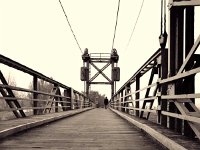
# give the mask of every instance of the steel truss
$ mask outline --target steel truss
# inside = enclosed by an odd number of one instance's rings
[[[111,85],[111,97],[113,96],[115,91],[116,85],[116,81],[119,81],[119,67],[117,67],[117,65],[119,57],[116,50],[114,48],[111,53],[93,53],[89,54],[88,51],[88,49],[85,49],[84,53],[82,56],[83,61],[83,65],[81,73],[81,80],[84,81],[85,81],[86,87],[85,92],[87,97],[88,95],[89,97],[89,91],[91,84],[107,84]],[[96,82],[94,81],[100,74],[108,81],[106,82],[99,82],[101,81]],[[111,77],[108,77],[104,72],[105,69],[109,67],[110,65],[111,67]],[[96,69],[97,72],[91,78],[91,66]],[[101,69],[96,65],[101,63],[102,64],[103,62],[104,66]]]

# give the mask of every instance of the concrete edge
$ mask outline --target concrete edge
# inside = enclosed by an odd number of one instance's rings
[[[44,124],[56,121],[64,118],[71,117],[71,116],[79,114],[83,112],[88,111],[95,108],[91,107],[90,108],[86,108],[78,110],[66,111],[69,112],[65,114],[61,114],[57,116],[51,117],[46,118],[48,119],[41,119],[37,121],[25,123],[25,124],[18,125],[14,127],[13,127],[0,131],[0,139],[2,139],[8,136],[15,134],[19,132],[21,132],[25,130],[40,126],[40,125],[44,125]]]
[[[145,124],[139,122],[119,111],[115,110],[111,108],[109,109],[121,117],[137,127],[142,130],[148,134],[157,141],[165,147],[171,150],[187,150],[186,148],[172,140],[164,135],[160,133],[154,129],[150,127]]]

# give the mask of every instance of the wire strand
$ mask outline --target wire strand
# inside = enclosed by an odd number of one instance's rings
[[[143,7],[144,1],[145,0],[143,0],[141,6],[136,20],[132,31],[131,34],[131,35],[127,44],[125,50],[126,51],[129,45],[131,40],[136,27],[138,21]]]
[[[118,17],[120,5],[120,0],[118,2],[118,7],[117,11],[116,20],[114,32],[113,40],[112,44],[112,48],[111,51],[113,49],[114,45],[115,38],[116,34],[117,25],[118,21]]]
[[[76,37],[73,30],[68,18],[68,17],[61,2],[61,0],[59,0],[60,5],[62,9],[67,21],[72,33],[77,44],[82,54],[83,54],[83,52]]]

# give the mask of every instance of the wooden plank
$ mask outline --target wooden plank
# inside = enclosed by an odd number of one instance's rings
[[[14,136],[4,140],[0,144],[0,149],[32,149],[36,148],[45,149],[62,149],[85,150],[117,150],[115,149],[124,150],[139,150],[160,150],[164,148],[162,147],[152,140],[142,132],[113,113],[108,109],[98,108],[100,109],[94,109],[73,117],[67,118],[54,123],[48,124],[39,128],[36,128]]]
[[[38,126],[54,121],[67,117],[92,109],[93,108],[87,108],[83,109],[79,109],[71,111],[67,111],[59,113],[53,113],[45,115],[39,115],[23,119],[19,119],[4,121],[5,123],[0,122],[0,139],[25,130]]]

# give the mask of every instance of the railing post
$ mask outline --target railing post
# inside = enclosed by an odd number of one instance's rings
[[[33,90],[36,91],[38,90],[38,85],[37,87],[38,80],[37,76],[33,76]],[[34,106],[33,113],[35,115],[37,115],[37,109],[34,108],[37,107],[38,101],[36,100],[37,101],[34,100],[33,103],[33,108]],[[34,92],[33,95],[33,99],[37,99],[38,99],[38,94]]]
[[[115,97],[112,97],[111,101],[113,102],[111,102],[112,106],[113,109],[117,109],[116,103],[117,95],[113,96]]]
[[[185,47],[185,57],[187,56],[194,43],[194,10],[194,6],[189,6],[191,7],[186,7],[185,14]],[[187,86],[187,92],[190,93],[195,93],[195,77],[193,76],[189,76],[191,77],[186,78],[185,83],[186,88]],[[191,137],[194,137],[195,135],[193,131],[187,121],[184,121],[184,135]],[[194,60],[193,60],[189,62],[185,69],[186,69],[186,71],[191,69],[194,63]],[[185,104],[189,111],[191,111],[189,106],[187,103]],[[195,99],[191,99],[193,103],[195,103]],[[185,87],[184,89],[186,89]]]
[[[136,78],[136,91],[140,89],[140,75],[137,75]],[[140,92],[137,92],[135,95],[135,99],[138,100],[140,97]],[[135,107],[138,108],[139,108],[139,101],[137,101],[135,103]],[[134,111],[136,112],[136,116],[140,117],[139,116],[139,110]]]
[[[70,88],[65,90],[64,91],[64,96],[68,97],[67,100],[67,106],[66,110],[72,110],[72,96],[73,92],[72,94],[73,90],[74,89]]]
[[[73,89],[71,87],[71,110],[75,109],[75,94]]]
[[[167,78],[168,70],[167,71],[168,65],[168,49],[161,49],[161,67],[159,69],[159,78],[163,79]],[[167,111],[167,100],[161,99],[160,98],[161,111]],[[161,95],[166,95],[167,93],[167,85],[163,85],[160,87],[159,85],[159,90],[161,93]],[[167,116],[163,115],[161,115],[161,119],[160,122],[161,120],[160,124],[166,127],[167,127]]]
[[[55,97],[55,112],[58,112],[58,102],[57,102],[59,98],[57,97]],[[57,88],[58,88],[58,85],[54,84],[54,87]],[[57,95],[57,92],[54,94]]]
[[[117,100],[118,98],[116,105],[117,103],[117,110],[120,110],[121,104],[120,105],[121,100],[120,93],[117,94]]]
[[[124,112],[125,112],[124,103],[124,91],[122,89],[121,94],[121,111]]]
[[[169,49],[168,54],[169,52],[168,59],[168,69],[169,75],[170,77],[176,75],[183,62],[183,40],[184,34],[183,30],[184,16],[184,8],[182,7],[172,7],[170,10],[169,19],[170,17],[170,25],[169,30],[170,28],[169,41]],[[170,117],[169,118],[169,127],[170,129],[174,129],[178,132],[181,132],[182,128],[182,120],[176,118]],[[178,88],[178,85],[181,83],[179,82],[174,82],[168,85],[168,89],[169,95],[180,94],[181,92],[181,88]],[[172,112],[176,113],[180,113],[176,106],[174,102],[169,102],[169,111]]]
[[[130,92],[131,90],[131,88],[130,83],[126,85],[128,86],[125,87],[125,97],[126,95],[125,100],[124,98],[125,102],[125,108],[126,106],[125,111],[125,112],[129,114],[130,113],[129,108],[126,107],[129,107],[129,102],[126,101],[129,101],[129,97],[131,96],[127,96]]]

